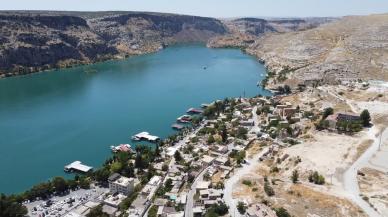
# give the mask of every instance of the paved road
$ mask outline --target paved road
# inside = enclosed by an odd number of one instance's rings
[[[234,173],[233,174],[225,183],[224,194],[224,198],[225,202],[229,207],[229,209],[231,217],[237,217],[241,216],[238,212],[236,207],[238,202],[238,201],[232,198],[233,187],[240,179],[242,177],[247,174],[248,174],[254,170],[260,162],[259,163],[259,158],[263,156],[268,151],[268,147],[262,151],[251,159],[249,160],[249,164],[244,164],[242,168],[236,168]]]
[[[236,168],[234,173],[231,176],[225,183],[224,194],[224,199],[229,208],[229,212],[231,217],[238,217],[242,216],[237,210],[237,205],[238,201],[234,199],[233,199],[232,195],[233,191],[233,187],[240,179],[240,178],[254,170],[254,169],[260,162],[259,163],[259,158],[263,156],[268,151],[268,147],[264,149],[259,153],[249,160],[248,164],[243,164],[243,168]],[[252,128],[248,133],[255,132],[257,132],[259,128],[257,114],[256,115],[257,106],[255,106],[252,111],[253,119],[255,124]]]
[[[203,180],[203,176],[206,172],[209,167],[206,167],[196,178],[191,186],[191,188],[187,195],[187,198],[185,210],[185,217],[193,217],[193,212],[194,198],[193,200],[196,190],[196,186],[198,182]]]
[[[344,189],[349,193],[349,198],[361,208],[368,216],[373,217],[380,217],[380,215],[365,201],[361,198],[358,184],[357,175],[357,171],[363,167],[367,165],[368,162],[374,154],[378,151],[381,141],[385,141],[388,137],[388,129],[385,129],[382,133],[382,138],[376,137],[375,136],[378,131],[377,127],[372,127],[368,133],[370,137],[374,139],[374,141],[370,148],[365,151],[363,155],[355,162],[353,164],[344,174]]]

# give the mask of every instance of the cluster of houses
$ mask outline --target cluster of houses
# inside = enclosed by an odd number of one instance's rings
[[[156,210],[156,217],[183,217],[186,212],[192,212],[194,216],[204,216],[208,208],[215,204],[222,203],[224,194],[223,184],[231,175],[238,164],[231,154],[241,152],[247,148],[253,141],[260,140],[268,141],[269,148],[263,157],[270,157],[278,153],[280,146],[288,145],[281,141],[290,137],[297,137],[301,131],[302,115],[298,108],[293,107],[290,103],[280,103],[274,98],[268,99],[264,97],[249,99],[241,99],[233,105],[233,110],[230,103],[225,105],[224,111],[220,113],[212,119],[204,120],[194,135],[188,135],[185,144],[163,147],[161,154],[163,161],[152,163],[159,175],[152,177],[149,181],[139,192],[126,212],[130,217],[145,216],[151,209]],[[137,179],[124,177],[118,174],[114,174],[108,179],[110,194],[104,200],[103,210],[112,216],[117,216],[121,214],[118,210],[119,204],[134,191],[135,187],[139,182]],[[262,204],[252,204],[247,208],[246,216],[265,217],[276,216],[270,208]],[[227,133],[227,138],[221,138],[220,123],[224,126]],[[180,153],[184,163],[173,160],[176,152]],[[172,185],[161,195],[159,190],[165,186],[167,181]],[[255,110],[262,110],[265,106],[266,110],[259,114]],[[245,133],[245,135],[238,135],[238,131]],[[210,136],[214,137],[214,141],[209,141]],[[167,165],[167,169],[162,169]]]

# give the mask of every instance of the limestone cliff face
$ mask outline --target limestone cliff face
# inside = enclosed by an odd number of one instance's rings
[[[46,69],[70,66],[76,64],[82,64],[140,54],[156,51],[166,44],[178,42],[205,42],[210,38],[228,32],[221,22],[212,18],[155,13],[111,12],[38,12],[18,11],[20,12],[0,12],[0,77],[24,74]]]

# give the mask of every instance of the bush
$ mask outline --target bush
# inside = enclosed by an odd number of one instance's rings
[[[310,173],[308,178],[309,182],[311,182],[318,185],[322,185],[325,184],[325,178],[316,171],[312,172],[314,173]]]
[[[243,202],[239,201],[237,205],[237,209],[240,214],[245,214],[247,208],[245,204]]]
[[[294,184],[298,182],[299,176],[299,174],[297,170],[294,170],[292,173],[291,179]]]
[[[275,193],[273,189],[268,182],[265,182],[264,185],[264,190],[267,195],[270,196],[270,197],[275,195]]]
[[[328,116],[333,114],[334,112],[333,108],[329,107],[327,108],[325,108],[323,112],[322,120],[326,119]]]
[[[250,186],[252,185],[252,182],[249,180],[244,180],[241,182],[245,185]]]
[[[360,115],[361,120],[364,127],[366,127],[370,125],[371,117],[369,111],[365,109],[365,110],[362,111]]]
[[[275,208],[274,210],[276,213],[277,217],[291,217],[291,216],[285,208],[281,207],[279,208]]]

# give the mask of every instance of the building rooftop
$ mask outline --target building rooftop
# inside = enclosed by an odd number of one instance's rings
[[[208,164],[211,164],[209,163],[213,162],[214,159],[215,158],[207,155],[203,155],[202,161]]]
[[[122,176],[121,176],[113,182],[116,184],[120,184],[118,185],[126,186],[133,182],[134,180],[133,178],[129,178]]]
[[[121,175],[117,173],[113,173],[108,179],[108,181],[113,182],[118,179]]]
[[[201,181],[197,183],[196,189],[208,189],[208,188],[210,184],[210,182],[208,181]]]

